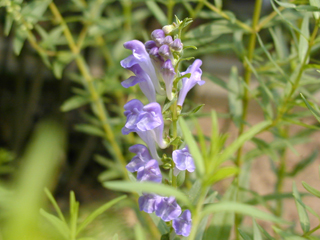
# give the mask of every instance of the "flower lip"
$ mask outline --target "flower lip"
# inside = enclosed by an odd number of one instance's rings
[[[172,225],[177,235],[181,235],[186,237],[190,235],[192,224],[191,214],[190,210],[185,210],[181,215],[181,216],[173,220]]]
[[[149,161],[143,166],[138,169],[137,178],[137,180],[142,181],[148,181],[160,183],[162,182],[162,177],[160,169],[157,161],[153,159],[152,159]]]
[[[178,217],[181,213],[181,208],[177,203],[174,197],[164,197],[160,199],[157,199],[156,202],[156,210],[155,212],[158,217],[162,217],[161,218],[164,222],[170,221]]]

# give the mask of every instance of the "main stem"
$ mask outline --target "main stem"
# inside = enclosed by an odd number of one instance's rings
[[[253,59],[256,41],[256,36],[258,23],[260,18],[262,4],[262,0],[256,0],[255,4],[253,17],[252,22],[252,31],[249,42],[247,59],[251,63]],[[243,134],[246,120],[247,116],[249,100],[250,99],[249,92],[248,88],[245,88],[243,97],[242,102],[243,107],[242,118],[239,129],[238,136],[240,136]],[[244,76],[244,80],[247,86],[250,86],[252,72],[250,66],[246,63],[244,62],[245,71]],[[242,165],[242,158],[243,146],[241,146],[238,151],[235,163],[239,168],[240,169]],[[238,229],[240,225],[241,221],[240,215],[236,215],[235,218],[235,231],[236,239],[240,239],[240,237],[238,233]],[[239,185],[239,180],[238,183]]]
[[[105,137],[111,145],[112,149],[113,149],[116,156],[121,165],[121,170],[122,168],[124,178],[128,179],[126,172],[126,162],[120,148],[115,139],[115,137],[107,117],[107,113],[104,106],[103,102],[96,89],[94,85],[94,80],[90,73],[83,57],[79,54],[80,50],[77,46],[68,27],[56,6],[54,3],[50,3],[49,7],[52,13],[56,19],[61,25],[63,27],[63,31],[66,38],[69,46],[72,52],[76,57],[76,63],[81,73],[85,80],[84,84],[87,88],[92,98],[93,110],[96,115],[99,119],[102,125],[103,129],[105,133]]]

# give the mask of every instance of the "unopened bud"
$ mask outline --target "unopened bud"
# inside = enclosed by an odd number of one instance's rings
[[[158,29],[154,30],[151,34],[151,37],[155,42],[159,47],[162,44],[165,37],[165,35],[164,31],[160,29]]]
[[[151,40],[149,42],[148,40],[145,44],[146,51],[149,52],[152,48],[156,47],[156,45],[155,41]]]
[[[176,29],[176,24],[174,23],[170,25],[165,25],[162,29],[165,34],[167,35],[171,33],[172,31]]]
[[[183,49],[183,45],[180,39],[178,39],[178,38],[174,40],[170,46],[174,51],[178,51],[178,52],[182,50]]]
[[[171,46],[169,45],[173,43],[173,40],[171,36],[166,36],[163,41],[163,45],[164,44]]]
[[[171,55],[170,49],[168,45],[162,45],[159,49],[159,55],[163,57],[166,61],[168,59],[172,56]]]

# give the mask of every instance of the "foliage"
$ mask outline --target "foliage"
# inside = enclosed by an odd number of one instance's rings
[[[72,96],[61,105],[61,112],[81,111],[83,119],[74,127],[77,131],[100,138],[106,151],[95,155],[96,161],[106,169],[96,178],[109,190],[132,193],[121,205],[132,208],[135,214],[134,233],[135,239],[179,239],[163,221],[138,211],[137,198],[141,191],[176,197],[183,209],[188,208],[192,213],[192,229],[189,239],[229,239],[233,236],[238,239],[317,239],[320,226],[320,218],[317,212],[304,203],[303,198],[310,195],[320,199],[320,191],[307,183],[301,182],[308,194],[297,191],[297,184],[293,183],[292,192],[283,192],[284,181],[295,177],[316,160],[318,152],[314,151],[290,170],[287,165],[288,152],[296,152],[295,145],[307,142],[313,134],[319,130],[320,114],[316,96],[320,88],[318,50],[320,46],[319,28],[320,20],[320,0],[300,1],[270,0],[271,12],[261,16],[263,0],[256,0],[251,20],[242,21],[235,13],[225,10],[224,1],[191,0],[143,1],[81,0],[63,1],[60,5],[51,0],[38,1],[0,0],[5,16],[4,33],[13,37],[13,52],[18,55],[28,46],[32,47],[58,80],[73,80]],[[138,88],[124,90],[120,83],[130,75],[120,67],[119,62],[128,55],[122,44],[132,39],[149,40],[150,31],[146,23],[161,25],[172,24],[174,15],[184,20],[172,25],[175,32],[183,40],[184,48],[181,67],[194,57],[201,58],[214,53],[229,54],[237,58],[241,64],[243,71],[237,66],[228,66],[230,78],[227,82],[209,73],[203,73],[204,78],[227,91],[229,107],[229,113],[224,115],[211,110],[211,134],[201,128],[197,118],[209,115],[200,113],[201,106],[186,100],[187,107],[173,120],[175,100],[161,99],[164,103],[162,110],[166,121],[175,121],[177,133],[168,136],[173,146],[178,146],[183,140],[188,145],[196,166],[195,174],[178,175],[178,187],[169,185],[176,180],[171,174],[166,175],[167,184],[139,183],[133,174],[127,172],[126,165],[132,156],[127,149],[139,141],[133,133],[123,137],[120,132],[125,120],[121,109],[127,99],[144,99]],[[45,187],[51,188],[57,185],[57,172],[65,151],[65,133],[60,126],[47,121],[37,129],[25,154],[20,158],[21,152],[6,147],[0,149],[0,173],[13,179],[10,187],[5,177],[0,186],[1,220],[4,224],[0,231],[4,239],[49,239],[49,235],[54,239],[86,240],[94,239],[82,232],[99,215],[125,197],[121,196],[104,204],[83,220],[78,220],[79,206],[72,191],[70,195],[70,214],[66,217],[51,193]],[[276,181],[273,194],[261,195],[249,188],[249,179],[252,163],[262,156],[269,158]],[[299,217],[300,229],[296,228],[294,223],[283,219],[284,199],[294,199]],[[237,129],[237,138],[232,139],[218,126],[221,117],[229,119]],[[263,114],[264,119],[254,124],[248,116],[249,102],[256,102]],[[90,50],[101,60],[104,71],[96,74],[87,54]],[[232,180],[224,194],[217,191],[216,183],[228,178]],[[46,207],[45,193],[56,210],[58,217],[40,208]],[[272,226],[272,231],[266,231],[257,219],[269,222]],[[40,216],[45,218],[51,230],[46,232],[46,226],[39,226]],[[310,225],[310,214],[315,216],[319,221],[315,227]],[[269,133],[273,141],[267,142],[260,133]],[[244,223],[245,216],[252,218],[253,224],[249,226]],[[249,142],[256,147],[246,152],[244,146]],[[318,122],[306,123],[305,118],[315,117]],[[299,126],[299,132],[292,132],[293,126]],[[170,157],[163,154],[163,159],[169,161]],[[175,80],[175,86],[179,84],[181,77]],[[19,162],[23,166],[15,165],[11,162]],[[256,205],[263,206],[265,210],[260,210]],[[113,235],[113,239],[119,239],[118,234]]]

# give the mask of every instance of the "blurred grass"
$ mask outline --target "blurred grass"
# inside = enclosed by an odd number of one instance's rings
[[[65,133],[61,127],[56,122],[47,121],[39,124],[34,132],[30,142],[21,160],[21,164],[18,171],[15,174],[13,182],[11,187],[13,192],[9,201],[5,201],[4,209],[8,210],[8,215],[5,219],[3,231],[4,239],[9,240],[15,240],[19,239],[24,240],[48,239],[38,227],[39,216],[39,209],[46,203],[46,197],[44,191],[44,187],[53,187],[56,183],[58,169],[64,157]]]

